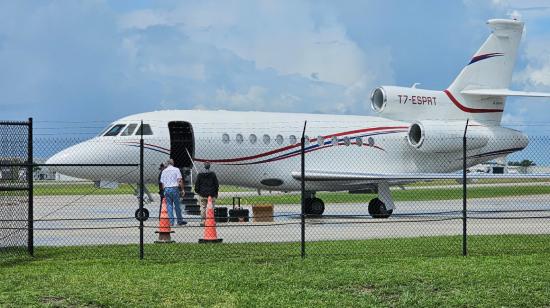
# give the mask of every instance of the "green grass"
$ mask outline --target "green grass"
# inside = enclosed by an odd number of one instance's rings
[[[527,179],[529,180],[521,179],[469,179],[468,182],[470,184],[507,184],[512,183],[516,184],[533,183],[547,183],[550,181],[547,179]],[[458,185],[462,184],[458,181],[453,179],[451,180],[441,180],[423,181],[406,184],[404,185],[405,187],[410,186],[441,186]]]
[[[110,195],[133,194],[134,190],[128,184],[120,184],[117,188],[113,189],[99,188],[94,186],[94,184],[88,182],[80,183],[76,182],[76,183],[67,182],[62,184],[52,183],[41,183],[35,184],[33,192],[35,196],[62,195]],[[220,192],[235,192],[254,191],[256,190],[230,185],[224,185],[220,186]],[[152,184],[148,184],[147,189],[154,195],[158,194],[158,185]]]
[[[60,195],[109,195],[132,194],[135,192],[129,185],[121,185],[115,189],[104,189],[95,187],[93,184],[87,183],[65,183],[63,184],[35,185],[34,188],[33,193],[35,196]],[[158,186],[156,189],[154,185],[147,185],[147,189],[154,189],[158,192]]]
[[[0,307],[36,306],[62,307],[73,306],[101,307],[106,306],[186,306],[249,307],[253,306],[290,307],[312,306],[335,307],[367,306],[382,307],[473,307],[544,307],[550,305],[550,236],[489,236],[485,237],[470,237],[471,257],[460,257],[460,237],[448,237],[307,243],[308,257],[302,261],[299,257],[299,245],[294,243],[282,244],[228,244],[205,246],[196,244],[152,245],[146,247],[146,260],[137,261],[137,246],[78,247],[74,248],[38,248],[36,258],[0,263]]]
[[[392,192],[395,201],[415,201],[454,200],[462,198],[462,188],[430,188],[428,189],[400,190],[396,190]],[[468,189],[468,198],[486,198],[533,195],[550,194],[550,186],[518,186],[514,187],[477,187]],[[378,196],[374,194],[358,194],[321,192],[316,194],[317,197],[322,199],[326,204],[339,203],[357,203],[364,202]],[[242,204],[256,204],[261,203],[284,204],[300,204],[300,194],[282,195],[271,195],[245,197],[241,199]],[[217,204],[222,205],[228,205],[232,203],[232,198],[221,198],[217,200]]]
[[[42,185],[36,186],[34,192],[35,196],[60,195],[109,195],[132,194],[134,190],[128,185],[121,185],[115,189],[102,189],[94,187],[93,184],[65,184],[63,185],[53,184],[51,185]],[[392,194],[396,201],[415,201],[446,200],[454,200],[462,198],[462,189],[458,187],[454,188],[419,188],[412,190],[394,190]],[[484,187],[472,187],[468,189],[468,198],[482,198],[516,196],[550,194],[550,186],[542,186]],[[241,201],[243,205],[250,204],[266,203],[279,204],[300,204],[300,194],[282,194],[280,195],[268,195],[243,197]],[[373,194],[350,194],[346,192],[335,193],[329,192],[321,192],[316,195],[326,203],[349,203],[364,202],[377,196]],[[222,186],[221,191],[250,191],[246,189],[234,186]],[[232,204],[232,198],[221,198],[216,202],[220,205],[228,205]],[[149,185],[148,188],[154,196],[158,191],[158,187],[154,185]]]

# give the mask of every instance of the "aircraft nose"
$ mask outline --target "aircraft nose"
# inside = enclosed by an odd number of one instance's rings
[[[80,164],[85,163],[85,160],[89,160],[93,156],[90,150],[90,147],[85,143],[87,142],[83,142],[78,144],[71,146],[55,154],[49,158],[46,162],[48,164]]]
[[[69,159],[70,161],[70,153],[68,153],[67,149],[64,150],[55,154],[49,158],[47,159],[45,163],[49,165],[66,164]]]
[[[139,152],[135,150],[137,148],[115,143],[92,139],[69,147],[50,157],[46,162],[48,169],[63,175],[71,176],[71,177],[96,181],[99,180],[109,180],[118,182],[131,181],[135,181],[139,168],[132,166],[112,166],[119,164],[130,164],[135,163],[136,159],[139,163]]]
[[[89,157],[93,157],[93,156],[89,148],[90,147],[86,145],[86,141],[69,147],[55,154],[46,160],[46,165],[48,165],[48,169],[51,171],[70,176],[75,177],[82,177],[83,168],[74,165],[89,163],[90,161]]]

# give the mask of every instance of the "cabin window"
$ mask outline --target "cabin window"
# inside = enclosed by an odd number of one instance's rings
[[[318,136],[317,138],[317,142],[319,146],[323,146],[324,144],[324,137],[322,136]]]
[[[277,135],[275,139],[276,143],[280,145],[284,142],[284,137],[281,135]]]
[[[257,136],[254,134],[250,134],[249,138],[249,142],[252,144],[255,144],[257,140]]]
[[[291,144],[295,144],[297,143],[297,139],[295,135],[290,135],[289,138],[289,143]]]
[[[331,142],[333,146],[337,146],[338,144],[338,137],[336,136],[334,136],[331,138]]]
[[[132,135],[136,128],[137,128],[137,124],[129,124],[126,128],[122,133],[121,136],[128,136]]]
[[[264,135],[263,136],[263,140],[264,144],[269,144],[270,142],[270,136],[266,134]]]
[[[362,138],[360,137],[356,137],[356,145],[360,147],[362,146],[363,142]]]
[[[227,144],[228,143],[230,142],[230,136],[226,133],[225,132],[222,136],[222,142]]]
[[[373,137],[369,137],[367,141],[369,146],[374,146],[375,142],[374,138]]]
[[[143,135],[153,135],[153,132],[150,125],[148,124],[144,124],[136,131],[135,135],[138,136],[140,136],[142,133],[143,130]]]
[[[310,143],[309,137],[306,135],[304,137],[304,143],[305,145],[309,145]]]
[[[344,143],[347,147],[348,146],[351,144],[350,138],[347,136],[343,138]]]
[[[107,131],[108,132],[103,135],[105,136],[117,136],[122,130],[125,126],[125,124],[117,124]]]
[[[242,134],[237,134],[236,137],[236,142],[240,144],[243,143],[244,139]]]

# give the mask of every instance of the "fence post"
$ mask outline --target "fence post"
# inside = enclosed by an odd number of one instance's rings
[[[34,230],[33,225],[34,221],[33,212],[33,188],[34,190],[33,173],[34,162],[33,155],[33,119],[32,117],[28,119],[28,144],[27,171],[28,193],[28,238],[27,249],[30,256],[34,256],[34,241],[33,232]]]
[[[301,138],[301,255],[302,259],[305,258],[305,199],[306,201],[305,194],[305,133],[306,129],[307,121],[305,121],[303,130]]]
[[[462,212],[463,228],[463,239],[462,252],[463,256],[467,256],[467,171],[467,137],[466,139],[469,119],[467,119],[464,131],[463,142],[463,174],[462,178],[463,186],[463,208]]]
[[[145,186],[144,179],[144,151],[143,128],[143,121],[141,121],[140,140],[140,183],[139,212],[143,214],[144,200],[144,184]],[[140,260],[144,259],[144,224],[143,219],[140,219]]]

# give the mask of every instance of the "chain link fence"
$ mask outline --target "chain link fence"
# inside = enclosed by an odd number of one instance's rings
[[[346,255],[354,254],[377,257],[377,247],[392,248],[397,253],[410,250],[412,254],[439,255],[473,254],[503,245],[492,245],[497,241],[506,242],[506,252],[496,248],[494,253],[549,251],[548,238],[550,234],[550,161],[547,157],[550,143],[546,136],[531,137],[525,150],[519,149],[515,138],[494,137],[489,145],[480,146],[474,139],[463,156],[463,134],[457,131],[455,139],[429,139],[430,150],[421,150],[406,143],[404,127],[388,127],[346,131],[326,123],[327,135],[307,136],[307,128],[303,139],[304,171],[302,175],[302,131],[280,134],[258,133],[246,134],[237,130],[213,132],[207,137],[177,142],[144,133],[143,144],[137,134],[122,136],[124,129],[120,127],[119,136],[95,138],[81,144],[82,139],[42,137],[34,140],[34,243],[37,255],[105,255],[122,254],[129,257],[162,258],[200,257],[206,255],[241,258],[259,256],[284,257]],[[165,162],[172,155],[185,178],[185,195],[180,199],[185,225],[170,226],[170,238],[174,243],[159,244],[161,205],[158,182],[160,163]],[[199,244],[199,240],[212,236],[200,215],[200,196],[195,195],[193,185],[207,160],[221,184],[215,203],[216,237],[224,241],[221,245]],[[467,182],[463,182],[464,156],[467,163]],[[509,153],[507,162],[499,158]]]
[[[32,212],[29,212],[29,202],[32,198],[30,193],[29,173],[33,173],[29,169],[32,157],[30,150],[29,143],[32,142],[31,136],[32,126],[32,122],[0,122],[0,253],[14,255],[26,254],[28,252],[32,254],[32,218]]]

